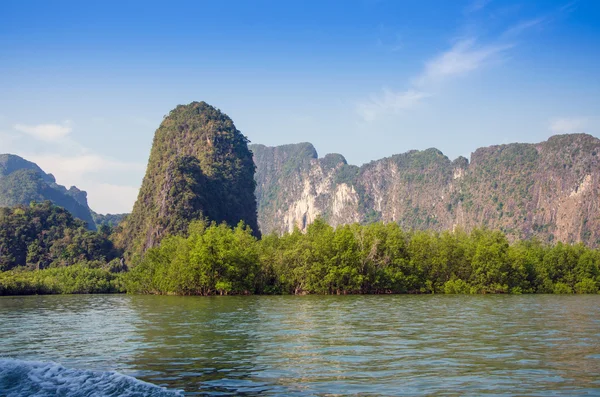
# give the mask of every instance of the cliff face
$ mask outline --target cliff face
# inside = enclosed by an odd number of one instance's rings
[[[583,242],[593,245],[600,244],[600,161],[600,140],[585,134],[557,135],[540,144],[510,144],[477,149],[471,156],[471,162],[461,156],[452,162],[438,150],[413,151],[372,162],[359,167],[349,166],[341,155],[328,155],[320,160],[311,144],[288,145],[274,148],[257,145],[251,145],[257,167],[256,177],[260,227],[263,233],[291,231],[296,226],[303,230],[319,215],[333,225],[357,222],[366,223],[374,221],[396,222],[406,229],[423,229],[446,230],[461,227],[467,230],[483,226],[502,230],[512,238],[525,238],[535,236],[545,241]]]
[[[87,193],[73,186],[67,190],[63,185],[58,185],[52,174],[47,174],[36,164],[13,154],[0,154],[0,207],[12,207],[20,204],[27,205],[32,201],[42,202],[48,200],[68,210],[73,216],[86,222],[89,229],[95,230],[96,226],[87,202]]]
[[[142,252],[158,244],[165,235],[185,232],[191,220],[204,219],[236,225],[241,219],[257,233],[256,205],[254,173],[255,169],[251,153],[248,149],[246,137],[236,129],[231,119],[217,109],[203,102],[194,102],[188,105],[180,105],[169,113],[156,131],[145,177],[132,213],[121,225],[122,230],[119,243],[131,252]]]
[[[320,215],[326,217],[333,225],[351,222],[356,222],[360,220],[358,208],[358,194],[350,181],[355,177],[358,167],[349,166],[341,155],[331,154],[322,159],[318,158],[315,148],[309,143],[269,147],[261,145],[250,145],[257,166],[256,179],[256,194],[258,205],[258,222],[262,233],[282,233],[293,230],[295,226],[303,230]],[[347,174],[351,175],[346,182],[342,177]]]

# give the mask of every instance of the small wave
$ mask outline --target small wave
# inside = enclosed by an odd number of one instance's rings
[[[10,359],[0,359],[0,395],[10,397],[52,397],[56,396],[67,397],[97,396],[110,397],[114,396],[125,397],[163,397],[182,396],[181,392],[173,391],[115,372],[110,372],[70,369],[52,362],[41,362]]]

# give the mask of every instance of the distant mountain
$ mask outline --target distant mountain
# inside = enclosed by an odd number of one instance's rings
[[[45,173],[39,166],[18,156],[10,154],[0,154],[0,207],[11,207],[22,204],[28,205],[31,201],[42,202],[48,200],[68,210],[73,216],[86,222],[89,230],[95,230],[96,226],[87,203],[87,193],[73,186],[69,189],[57,184],[53,175]]]
[[[201,219],[236,225],[242,220],[258,234],[254,177],[255,167],[247,143],[247,139],[235,126],[232,120],[225,114],[204,102],[193,102],[187,105],[179,105],[166,116],[155,133],[147,168],[138,197],[131,214],[120,226],[122,232],[117,236],[119,245],[131,253],[141,253],[159,244],[162,238],[170,234],[186,232],[190,221]]]
[[[537,237],[545,241],[582,242],[592,245],[600,246],[600,140],[587,134],[555,135],[543,143],[500,145],[477,149],[468,160],[462,156],[452,161],[436,149],[412,151],[371,162],[360,167],[348,165],[343,156],[334,154],[319,158],[313,146],[309,143],[271,147],[250,144],[256,166],[258,220],[262,234],[274,232],[280,234],[298,227],[303,230],[320,215],[332,225],[356,222],[367,223],[375,221],[396,222],[406,229],[448,230],[459,227],[469,230],[479,226],[503,230],[511,238]]]

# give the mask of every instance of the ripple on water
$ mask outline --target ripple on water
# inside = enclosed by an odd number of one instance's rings
[[[184,390],[189,395],[457,395],[508,394],[545,396],[586,394],[600,395],[600,336],[598,329],[600,314],[600,296],[421,296],[194,297],[164,297],[111,295],[0,298],[0,356],[59,362],[66,367],[102,371],[117,371],[161,386]]]

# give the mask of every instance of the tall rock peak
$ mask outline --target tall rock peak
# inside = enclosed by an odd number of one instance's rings
[[[168,114],[156,131],[146,173],[131,216],[123,223],[122,244],[132,252],[141,252],[158,244],[163,237],[169,234],[185,232],[190,221],[201,218],[236,225],[241,219],[258,234],[254,175],[255,169],[247,139],[235,126],[232,120],[218,109],[203,102],[193,102],[187,105],[179,105]]]

